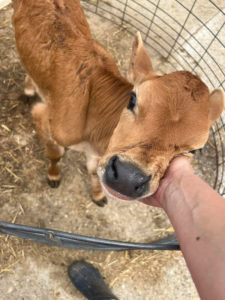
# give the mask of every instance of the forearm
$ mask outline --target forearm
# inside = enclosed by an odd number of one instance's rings
[[[202,299],[225,299],[225,198],[224,200],[204,182],[193,174],[186,175],[174,179],[167,187],[164,193],[164,202],[163,206],[174,227],[184,256],[196,286]]]

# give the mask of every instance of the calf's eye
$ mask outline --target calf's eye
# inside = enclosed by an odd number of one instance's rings
[[[128,109],[132,111],[133,111],[134,108],[136,104],[136,94],[133,90],[131,93],[130,91],[130,100],[128,105],[127,108]]]
[[[195,151],[200,151],[201,154],[202,152],[202,148],[198,148],[200,149],[190,150],[189,153],[195,154],[197,152]]]
[[[188,152],[192,153],[190,154],[195,154],[197,150],[192,150]]]

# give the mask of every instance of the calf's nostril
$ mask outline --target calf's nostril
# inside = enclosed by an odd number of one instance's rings
[[[106,172],[108,179],[113,180],[117,180],[118,178],[118,172],[116,163],[118,159],[118,157],[117,156],[113,156],[109,161],[109,162],[106,168]]]
[[[115,156],[110,159],[112,159],[111,164],[112,171],[115,179],[118,179],[118,173],[116,165],[117,160],[117,156]]]
[[[141,195],[142,194],[145,187],[146,186],[142,185],[140,186],[136,186],[135,188],[135,192],[139,195],[140,194]]]
[[[142,195],[146,187],[146,186],[151,179],[151,174],[150,176],[146,176],[142,178],[141,179],[139,184],[135,186],[135,191],[137,194],[138,195]]]

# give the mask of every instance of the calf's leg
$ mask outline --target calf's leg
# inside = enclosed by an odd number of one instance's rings
[[[51,136],[49,122],[48,112],[47,105],[43,103],[39,103],[34,106],[32,110],[32,114],[36,128],[36,130],[39,136],[43,142],[45,146],[46,152],[46,157],[50,160],[47,177],[48,179],[48,184],[53,188],[55,188],[59,186],[60,182],[60,170],[58,165],[59,159],[63,156],[64,152],[64,147],[61,146],[56,143]]]
[[[99,206],[103,207],[106,203],[107,205],[107,199],[104,194],[102,190],[98,175],[97,174],[97,169],[99,158],[94,155],[88,154],[86,152],[87,162],[87,167],[88,171],[91,176],[91,193],[92,201]]]

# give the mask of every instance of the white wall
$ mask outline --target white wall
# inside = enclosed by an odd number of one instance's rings
[[[0,9],[7,5],[12,1],[10,0],[0,0]]]

